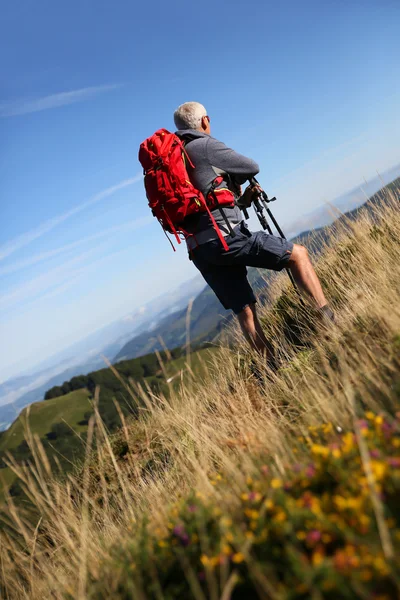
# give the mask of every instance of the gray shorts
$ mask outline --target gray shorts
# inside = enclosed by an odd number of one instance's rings
[[[223,250],[220,240],[216,240],[201,244],[190,252],[190,257],[218,298],[225,309],[230,309],[238,315],[248,305],[256,302],[256,298],[247,277],[247,266],[280,271],[286,267],[294,245],[288,241],[262,231],[251,233],[244,221],[233,229],[237,235],[225,237],[230,251]]]

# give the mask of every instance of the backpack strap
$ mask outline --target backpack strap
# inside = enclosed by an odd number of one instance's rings
[[[221,214],[232,237],[236,235],[231,226],[222,208],[219,203],[215,190],[218,185],[223,181],[223,177],[217,177],[213,182],[210,189],[204,197],[204,205],[210,219],[224,250],[229,252],[229,247],[220,229],[217,224],[207,203],[207,198],[210,192]],[[187,145],[196,138],[190,136],[190,135],[181,135],[179,136],[182,141],[184,156],[184,160],[187,159],[191,167],[195,168],[187,153],[186,148]]]
[[[230,234],[233,238],[236,235],[223,209],[220,205],[215,191],[218,186],[223,180],[222,176],[220,176],[215,178],[207,195],[211,194],[218,209],[220,213],[224,220]]]

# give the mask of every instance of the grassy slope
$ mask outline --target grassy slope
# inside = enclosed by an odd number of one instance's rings
[[[50,432],[52,425],[64,421],[77,433],[83,432],[87,429],[87,425],[79,425],[79,422],[83,420],[85,414],[91,407],[88,390],[84,389],[75,391],[62,397],[35,403],[24,409],[8,430],[4,432],[0,440],[0,452],[2,453],[15,448],[25,439],[26,426],[29,425],[30,431],[43,439],[48,432]],[[12,485],[16,479],[15,473],[8,467],[0,469],[0,505],[4,499],[4,490]]]
[[[91,407],[88,390],[82,389],[70,393],[61,397],[35,403],[29,407],[25,408],[19,416],[1,438],[0,443],[0,452],[16,448],[25,438],[26,427],[28,423],[32,432],[43,438],[50,431],[53,424],[64,421],[74,429],[78,433],[86,429],[86,425],[79,425],[78,423],[83,420],[85,414]]]
[[[84,418],[85,414],[92,408],[92,402],[89,398],[90,394],[87,389],[81,389],[57,398],[35,403],[24,409],[8,430],[3,433],[0,439],[0,453],[4,453],[15,448],[25,439],[26,429],[28,424],[31,433],[37,435],[40,439],[44,439],[46,434],[50,432],[53,425],[63,421],[67,424],[77,433],[85,433],[87,429],[87,424],[79,424]],[[188,379],[187,357],[182,357],[165,364],[166,378],[172,378],[172,385],[175,390]],[[206,369],[206,363],[215,350],[210,348],[192,353],[190,364],[191,369],[201,377]],[[15,474],[8,467],[0,470],[0,504],[3,500],[5,487],[9,487],[16,479]],[[154,376],[145,379],[150,384],[159,378]],[[74,438],[70,438],[70,443],[75,443]],[[114,367],[118,370],[118,364]]]
[[[364,215],[335,234],[316,267],[339,318],[336,329],[327,331],[318,327],[312,310],[304,311],[282,275],[276,282],[274,306],[260,310],[263,324],[277,351],[281,367],[276,376],[254,378],[249,367],[252,357],[239,337],[233,350],[220,349],[200,381],[181,386],[167,401],[148,395],[140,419],[109,439],[99,423],[96,429],[100,442],[86,468],[68,488],[59,483],[39,484],[21,473],[42,517],[39,530],[28,534],[9,513],[25,540],[23,547],[35,547],[36,561],[2,538],[3,584],[10,598],[26,598],[28,581],[31,600],[44,597],[121,600],[125,598],[279,600],[397,598],[400,590],[400,424],[395,415],[400,405],[400,308],[396,300],[400,293],[400,217],[397,203],[373,216]]]

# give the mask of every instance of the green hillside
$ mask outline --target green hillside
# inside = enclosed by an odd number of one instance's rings
[[[39,436],[47,445],[50,441],[46,436],[50,436],[53,445],[57,448],[57,427],[59,433],[65,432],[68,428],[72,434],[85,432],[87,428],[84,414],[91,410],[90,394],[87,389],[81,389],[68,394],[62,397],[35,403],[24,409],[8,430],[4,432],[0,440],[0,457],[11,451],[16,458],[20,456],[24,459],[27,449],[25,440],[27,428],[33,433]],[[0,469],[0,503],[3,499],[4,489],[12,486],[16,478],[12,470],[2,461],[3,468]]]
[[[79,462],[83,456],[84,445],[89,417],[92,412],[92,397],[96,386],[100,387],[99,412],[109,432],[117,430],[121,424],[120,417],[114,403],[117,401],[124,415],[137,418],[141,399],[130,396],[125,387],[128,383],[132,389],[137,383],[148,387],[155,392],[167,395],[188,380],[189,374],[186,355],[180,350],[175,350],[170,361],[164,352],[159,356],[163,368],[155,354],[117,364],[113,369],[107,368],[94,372],[87,377],[75,378],[64,384],[64,390],[73,382],[86,386],[63,395],[35,403],[24,409],[7,431],[3,432],[0,441],[0,504],[3,499],[4,487],[8,487],[15,498],[21,496],[21,489],[14,484],[16,478],[4,459],[9,451],[18,462],[31,461],[31,451],[26,441],[28,426],[31,433],[39,436],[52,463],[55,455],[64,473],[68,473],[74,463]],[[200,376],[207,370],[207,364],[215,349],[207,348],[193,353],[190,358],[190,370]],[[61,388],[53,388],[49,392],[59,389],[61,395]]]
[[[46,434],[50,432],[53,425],[63,421],[78,433],[86,429],[86,425],[78,425],[84,418],[85,413],[92,407],[89,398],[91,393],[86,389],[80,389],[59,398],[35,403],[24,409],[7,431],[5,431],[0,441],[0,453],[15,448],[25,439],[25,432],[28,424],[31,431],[38,435],[40,438],[44,438]]]

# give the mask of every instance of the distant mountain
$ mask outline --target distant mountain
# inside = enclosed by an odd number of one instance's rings
[[[285,227],[285,231],[290,239],[295,237],[304,231],[323,227],[332,223],[342,214],[347,213],[362,205],[385,185],[395,180],[400,177],[400,163],[382,173],[381,176],[377,176],[369,180],[336,198],[329,204],[325,204],[295,220],[295,221]]]
[[[178,311],[162,320],[152,332],[145,332],[131,339],[120,351],[116,356],[113,362],[135,358],[142,355],[162,349],[160,338],[167,347],[171,349],[185,344],[187,332],[186,322],[188,310],[186,306],[185,309]],[[230,310],[225,310],[209,286],[207,286],[194,300],[190,313],[190,340],[192,344],[197,345],[204,342],[213,340],[233,316]],[[268,278],[268,272],[261,273],[258,269],[249,268],[249,277],[253,287],[260,288],[265,287],[265,278]]]
[[[60,385],[74,376],[88,373],[104,367],[103,355],[111,360],[133,336],[154,329],[160,322],[171,314],[187,306],[190,299],[196,296],[204,288],[205,284],[201,276],[197,276],[178,287],[162,295],[122,318],[100,329],[79,342],[67,348],[39,364],[37,371],[10,379],[0,384],[0,431],[4,430],[16,417],[22,408],[33,402],[41,400],[47,389],[56,385]]]

